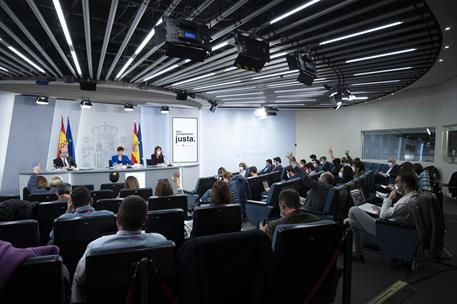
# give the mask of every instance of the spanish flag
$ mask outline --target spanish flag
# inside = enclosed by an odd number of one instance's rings
[[[132,139],[132,151],[131,158],[132,164],[139,164],[140,162],[140,161],[139,142],[137,130],[136,123],[134,123],[134,131]]]
[[[60,149],[64,146],[67,145],[67,139],[66,134],[63,117],[61,117],[61,124],[60,128],[58,144],[57,151],[57,157],[61,156],[59,154]]]

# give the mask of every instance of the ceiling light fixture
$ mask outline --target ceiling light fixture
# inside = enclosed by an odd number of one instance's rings
[[[444,49],[449,49],[449,45],[445,45],[447,46],[444,46]]]
[[[211,88],[219,86],[229,85],[232,84],[238,83],[242,82],[239,80],[235,80],[237,81],[225,82],[227,83],[222,83],[211,85],[195,88],[192,90],[200,90],[204,89]]]
[[[124,106],[124,111],[130,112],[134,110],[134,105],[131,103],[125,103]]]
[[[267,75],[259,76],[251,78],[251,80],[255,80],[267,78],[278,76],[280,76],[294,73],[298,73],[300,71],[296,70],[291,70],[293,71],[288,71],[275,73]]]
[[[224,72],[226,72],[231,71],[236,69],[236,67],[230,67],[225,69],[224,68]]]
[[[80,104],[81,108],[84,109],[89,109],[93,106],[90,100],[87,99],[83,99]]]
[[[285,87],[289,86],[302,85],[301,83],[295,81],[293,82],[288,82],[280,83],[270,84],[266,86],[268,87],[280,87],[284,86]]]
[[[249,93],[235,94],[225,95],[221,95],[215,96],[216,98],[233,97],[241,96],[256,95],[261,95],[264,93],[262,92],[256,92],[254,93]]]
[[[288,54],[288,52],[280,52],[278,53],[277,53],[270,55],[270,59],[273,59],[278,58],[284,56]]]
[[[9,49],[17,55],[27,62],[35,68],[42,73],[45,73],[44,69],[43,69],[23,54],[13,47],[12,46],[8,46],[8,50]]]
[[[67,43],[69,47],[72,58],[79,76],[81,77],[82,75],[81,69],[79,63],[72,41],[67,24],[65,20],[61,6],[59,0],[53,0],[53,3],[57,14],[66,39]]]
[[[267,98],[263,96],[261,97],[247,97],[233,98],[229,98],[221,99],[224,101],[231,101],[248,100],[259,99],[263,99]]]
[[[9,72],[9,70],[5,68],[0,66],[0,70],[2,70],[6,72]]]
[[[365,96],[357,97],[358,96],[355,96],[351,97],[344,97],[341,99],[350,101],[353,100],[366,100],[370,97]]]
[[[216,75],[216,73],[208,73],[210,74],[205,74],[200,76],[188,79],[183,81],[177,82],[171,85],[172,87],[176,86],[190,82],[191,82],[205,78],[207,78]]]
[[[432,134],[429,128],[426,128],[426,130],[429,136],[433,135]]]
[[[245,87],[229,89],[219,90],[213,91],[209,91],[205,93],[209,94],[214,94],[226,92],[239,91],[249,90],[256,89],[256,87],[254,86],[250,87]]]
[[[321,42],[319,45],[323,45],[335,42],[342,40],[347,39],[361,35],[369,33],[387,28],[388,28],[399,25],[403,23],[402,21],[397,21],[399,22],[395,22],[381,26],[369,29],[351,34],[332,39]]]
[[[303,4],[300,6],[296,7],[296,8],[285,13],[276,18],[272,19],[269,24],[273,24],[285,18],[289,17],[289,16],[298,12],[320,1],[321,0],[313,0]]]
[[[439,62],[443,62],[444,61],[441,57],[439,60]]]
[[[259,108],[254,111],[254,115],[255,115],[257,119],[266,119],[267,117],[267,113],[265,107],[260,107],[262,108]]]
[[[297,92],[313,92],[318,91],[324,89],[324,87],[311,87],[309,88],[294,89],[282,90],[274,91],[274,93],[280,93]]]
[[[39,96],[38,98],[37,96],[36,103],[36,104],[41,105],[48,105],[49,103],[48,97],[44,96]]]
[[[143,79],[143,81],[147,81],[160,75],[170,71],[180,66],[178,65],[180,64],[175,64],[173,65],[168,67],[154,74]]]
[[[211,49],[211,51],[215,51],[228,45],[229,41],[228,40],[223,42],[222,42],[213,46]]]
[[[343,105],[342,101],[338,101],[336,105],[337,105],[335,111],[339,110],[339,108]]]
[[[362,83],[355,83],[350,85],[354,86],[358,86],[371,85],[379,84],[392,83],[396,83],[401,81],[399,80],[387,80],[385,81],[370,82]]]
[[[273,102],[278,103],[290,103],[297,102],[295,103],[311,102],[316,101],[316,99],[302,99],[298,100],[276,100]]]
[[[359,76],[375,74],[380,73],[385,73],[397,71],[408,70],[413,68],[411,67],[401,67],[403,68],[398,68],[382,70],[366,72],[358,73],[353,74],[353,76]]]
[[[449,26],[445,28],[445,31],[447,31],[451,30],[451,27]]]
[[[398,51],[380,54],[364,57],[354,59],[346,60],[345,63],[350,63],[362,61],[379,58],[389,56],[405,53],[414,51],[418,50],[415,48],[409,48],[411,49],[406,49]]]

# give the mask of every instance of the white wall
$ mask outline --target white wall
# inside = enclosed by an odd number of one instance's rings
[[[298,158],[303,157],[308,160],[310,154],[327,155],[328,146],[332,145],[336,156],[342,156],[347,148],[353,156],[361,156],[361,130],[374,130],[404,128],[427,127],[436,127],[435,159],[434,163],[423,163],[427,165],[433,165],[439,168],[442,174],[442,180],[447,182],[453,172],[457,170],[457,165],[443,163],[442,142],[443,125],[457,124],[457,76],[437,86],[421,88],[399,93],[395,95],[384,98],[380,101],[343,108],[337,111],[331,109],[300,111],[296,112],[297,152]]]
[[[9,136],[12,116],[14,104],[14,100],[15,96],[13,93],[6,93],[0,92],[0,105],[1,103],[0,110],[0,192],[1,188],[6,157]]]
[[[256,119],[252,110],[218,109],[215,113],[205,110],[201,110],[200,151],[200,176],[216,175],[218,167],[223,166],[229,170],[238,170],[238,164],[243,161],[249,166],[255,165],[260,170],[265,164],[265,159],[280,156],[284,163],[287,152],[291,151],[295,152],[295,121],[294,113],[289,111],[280,111],[277,116],[261,120]]]

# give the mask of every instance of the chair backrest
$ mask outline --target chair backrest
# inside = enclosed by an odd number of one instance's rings
[[[124,198],[131,195],[137,195],[141,197],[146,200],[148,200],[150,196],[154,195],[153,194],[153,192],[152,188],[141,188],[137,189],[121,189],[120,192],[120,197],[123,198]]]
[[[183,243],[184,239],[184,213],[182,209],[173,209],[151,211],[148,211],[148,219],[146,223],[144,228],[146,232],[151,232],[160,233],[168,239],[174,241],[177,247],[178,247]]]
[[[22,198],[23,200],[27,200],[30,201],[29,197],[30,193],[30,192],[27,187],[24,187],[22,190],[22,194],[23,194]]]
[[[118,213],[118,211],[123,199],[113,198],[109,198],[107,199],[100,199],[95,202],[94,201],[93,207],[97,210],[106,210],[110,211],[114,213]]]
[[[113,192],[113,197],[117,197],[118,196],[121,189],[124,188],[124,183],[109,183],[105,184],[101,184],[100,189],[101,190],[112,190]]]
[[[73,190],[79,187],[86,187],[87,189],[91,191],[95,190],[94,185],[92,184],[82,184],[80,185],[72,185],[72,190]]]
[[[35,220],[20,220],[16,221],[12,221],[0,222],[0,240],[10,242],[13,246],[22,248],[38,246],[40,245],[40,236],[38,222]]]
[[[172,196],[156,197],[150,197],[148,200],[148,210],[152,211],[157,210],[173,209],[178,208],[183,210],[183,216],[187,216],[188,207],[187,202],[187,196],[185,195],[170,195]]]
[[[122,304],[126,303],[127,294],[131,284],[136,265],[144,258],[150,259],[157,267],[161,276],[173,292],[176,280],[175,246],[170,240],[147,248],[136,248],[105,250],[95,251],[86,258],[86,275],[87,297],[87,303],[117,303]],[[148,285],[150,295],[154,300],[147,303],[170,303],[164,301],[162,291],[157,287],[159,283],[153,284],[151,280]]]
[[[56,255],[31,257],[25,260],[15,271],[4,287],[0,295],[2,303],[41,304],[60,304],[65,303],[64,280],[62,272],[62,258]]]
[[[60,248],[60,254],[63,258],[70,273],[73,273],[79,260],[85,251],[88,244],[92,241],[104,235],[114,234],[117,230],[114,216],[93,216],[95,217],[90,217],[70,219],[57,219],[54,223],[54,244]]]
[[[112,190],[93,190],[92,192],[91,190],[91,195],[93,202],[95,202],[101,199],[106,199],[115,197]]]
[[[250,191],[250,198],[248,199],[259,201],[261,200],[262,193],[266,191],[265,190],[263,184],[264,181],[268,181],[268,175],[259,175],[259,176],[247,178],[248,183]]]
[[[213,184],[216,182],[216,178],[213,176],[209,176],[211,177],[200,177],[197,181],[196,188],[195,186],[195,191],[199,198],[204,195],[206,191],[212,188]]]
[[[339,246],[340,236],[337,225],[332,221],[324,220],[316,222],[301,224],[278,225],[275,230],[272,244],[277,266],[277,278],[287,278],[287,280],[278,280],[279,293],[283,296],[282,303],[302,303],[304,299],[310,292],[326,267]],[[320,297],[327,296],[332,289],[329,285],[333,277],[329,274],[317,297],[316,303],[329,303],[334,301],[325,301]]]
[[[153,164],[152,160],[150,159],[146,159],[146,165],[148,166],[152,166]]]
[[[49,235],[53,227],[54,220],[58,217],[66,212],[67,208],[67,201],[54,201],[52,202],[43,202],[39,204],[35,209],[36,210],[35,217],[39,224],[41,243],[44,244],[49,240]]]
[[[191,234],[193,237],[198,236],[222,233],[240,231],[242,222],[241,217],[241,209],[239,204],[228,204],[220,206],[195,208],[193,215],[193,226]]]
[[[57,195],[53,193],[49,193],[45,194],[44,193],[42,194],[29,194],[28,200],[32,202],[48,202],[55,201],[58,199]]]
[[[267,177],[267,181],[269,186],[271,187],[273,183],[276,183],[280,181],[281,179],[281,172],[279,171],[273,171],[275,172],[271,172],[266,175]]]
[[[192,238],[184,243],[178,252],[177,260],[178,270],[178,300],[179,304],[198,303],[206,304],[213,303],[223,304],[228,303],[281,303],[273,300],[273,290],[275,289],[273,269],[274,264],[270,240],[266,235],[256,229],[251,230]]]
[[[0,195],[0,203],[11,199],[20,199],[20,195]]]

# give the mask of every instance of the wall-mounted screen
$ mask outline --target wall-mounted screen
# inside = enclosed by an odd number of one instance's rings
[[[198,162],[198,118],[190,118],[172,117],[172,159],[173,163],[181,163]]]
[[[420,162],[434,162],[435,138],[435,128],[431,127],[422,127],[424,128],[404,129],[378,130],[362,131],[362,155],[363,159],[382,160],[386,160],[392,156],[401,161]]]

